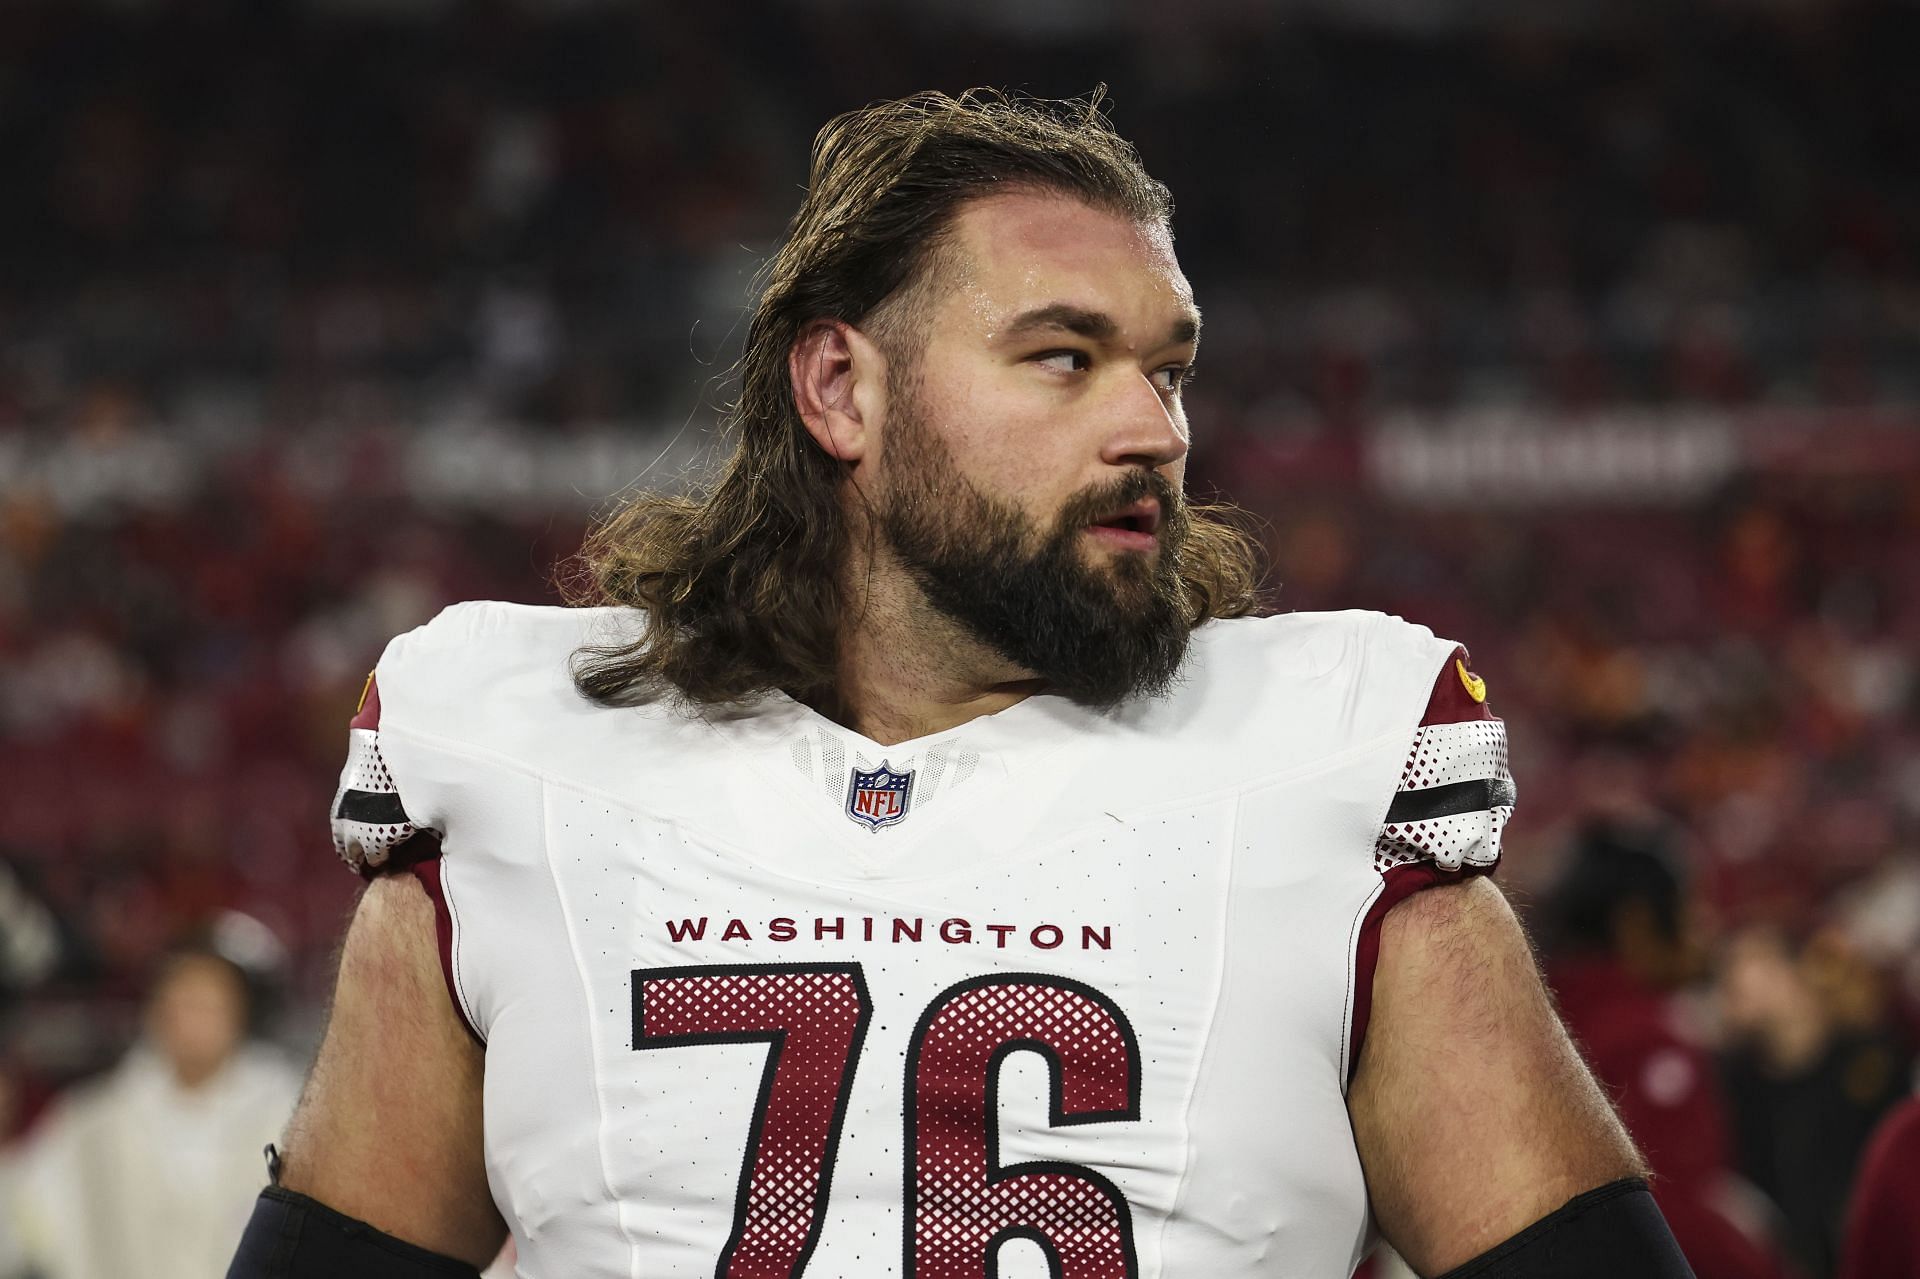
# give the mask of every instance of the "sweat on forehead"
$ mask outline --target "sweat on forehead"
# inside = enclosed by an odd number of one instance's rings
[[[923,316],[941,302],[949,320],[957,319],[956,307],[984,329],[1000,334],[1041,323],[1100,341],[1162,341],[1166,333],[1180,330],[1188,341],[1199,328],[1191,288],[1178,266],[1168,225],[1051,192],[1025,192],[971,201],[946,229],[937,259],[915,290]]]

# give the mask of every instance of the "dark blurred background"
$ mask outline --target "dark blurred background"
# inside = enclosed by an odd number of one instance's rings
[[[409,0],[11,0],[0,7],[0,797],[0,1134],[26,1131],[63,1087],[112,1063],[135,1035],[157,963],[182,936],[243,911],[280,941],[251,960],[282,996],[269,1030],[299,1056],[311,1045],[354,879],[332,857],[325,819],[355,698],[384,641],[458,598],[553,601],[552,575],[594,513],[629,482],[678,484],[709,448],[754,275],[799,199],[812,132],[837,111],[922,88],[992,84],[1057,97],[1109,85],[1111,116],[1176,195],[1178,248],[1207,317],[1192,474],[1263,521],[1281,608],[1385,608],[1468,643],[1511,730],[1522,800],[1502,873],[1559,961],[1608,950],[1623,989],[1654,992],[1717,1106],[1743,1227],[1809,1275],[1830,1274],[1857,1146],[1882,1110],[1907,1091],[1920,987],[1920,685],[1920,7],[1895,0],[1292,0],[967,0],[680,5]],[[1583,935],[1547,910],[1577,868],[1649,846],[1678,886],[1655,973],[1610,916]],[[1812,1191],[1787,1183],[1824,1159]]]

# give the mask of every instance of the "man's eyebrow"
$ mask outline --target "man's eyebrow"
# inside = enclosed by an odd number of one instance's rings
[[[1013,318],[1002,332],[1003,339],[1014,339],[1045,330],[1063,330],[1095,342],[1111,342],[1119,336],[1119,325],[1109,314],[1069,304],[1056,303],[1026,311]],[[1200,323],[1197,311],[1182,316],[1171,328],[1168,340],[1170,344],[1191,344],[1197,339]]]
[[[1023,312],[1010,321],[1004,331],[1004,336],[1014,338],[1049,329],[1065,330],[1092,341],[1109,341],[1118,335],[1118,325],[1110,315],[1069,304],[1057,303]]]

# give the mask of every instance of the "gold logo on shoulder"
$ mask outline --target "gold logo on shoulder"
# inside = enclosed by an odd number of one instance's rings
[[[1484,703],[1487,694],[1484,680],[1471,672],[1465,665],[1463,660],[1457,658],[1454,665],[1465,690],[1475,703]]]
[[[369,695],[373,687],[375,672],[370,671],[362,688],[355,710],[355,716],[359,715],[364,709]]]

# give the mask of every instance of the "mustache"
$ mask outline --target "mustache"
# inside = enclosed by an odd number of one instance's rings
[[[1167,544],[1176,544],[1186,528],[1187,518],[1184,496],[1167,478],[1155,470],[1135,470],[1108,484],[1090,487],[1075,494],[1063,506],[1058,526],[1060,534],[1069,535],[1147,497],[1156,499],[1161,509],[1161,529]]]

